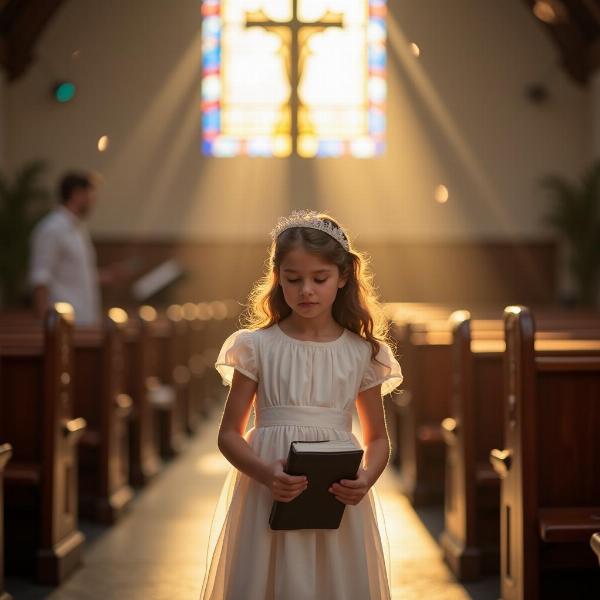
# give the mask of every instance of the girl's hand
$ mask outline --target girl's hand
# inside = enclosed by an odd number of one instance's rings
[[[341,480],[340,483],[333,483],[329,489],[329,492],[333,494],[337,500],[345,504],[354,505],[358,504],[367,493],[371,486],[366,473],[365,469],[360,469],[356,480]]]
[[[308,484],[306,476],[293,476],[285,473],[284,469],[287,463],[286,459],[280,459],[271,464],[271,473],[269,479],[265,484],[270,490],[274,500],[285,502],[289,502],[298,496],[307,488]]]

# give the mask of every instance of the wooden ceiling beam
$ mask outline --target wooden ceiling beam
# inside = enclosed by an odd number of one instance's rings
[[[600,66],[598,46],[600,42],[600,0],[548,0],[552,2],[559,2],[565,10],[568,16],[565,20],[554,23],[538,22],[545,29],[559,49],[561,58],[561,63],[574,80],[580,84],[585,85],[588,81],[591,74]],[[537,0],[523,0],[532,12]]]
[[[7,73],[9,81],[15,80],[23,74],[34,58],[34,46],[52,17],[63,2],[63,0],[0,0],[0,7],[5,10],[4,18],[0,9],[0,18],[3,22],[3,27],[1,40],[3,48],[0,52],[0,61]],[[10,10],[10,15],[5,14]]]
[[[590,47],[588,53],[588,60],[589,70],[590,74],[592,74],[600,69],[600,40],[596,40]]]

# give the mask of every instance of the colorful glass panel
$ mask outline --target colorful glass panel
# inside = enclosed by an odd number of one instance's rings
[[[203,0],[203,63],[202,106],[203,152],[208,155],[225,157],[242,155],[286,157],[294,153],[304,157],[352,156],[365,158],[381,154],[385,145],[386,57],[385,0]]]

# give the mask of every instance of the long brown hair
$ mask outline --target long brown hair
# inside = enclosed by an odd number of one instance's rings
[[[328,234],[317,229],[305,227],[292,227],[282,232],[271,244],[266,272],[261,279],[256,282],[249,296],[246,310],[242,318],[243,326],[253,329],[267,328],[290,315],[291,309],[284,299],[282,288],[279,284],[279,271],[282,260],[291,249],[301,246],[308,252],[319,256],[324,260],[337,266],[341,277],[348,277],[345,286],[338,289],[337,295],[332,307],[332,316],[338,324],[357,334],[370,343],[372,350],[372,359],[375,359],[379,349],[379,341],[390,343],[388,336],[388,324],[378,300],[368,259],[365,255],[352,247],[348,251],[335,239]],[[331,223],[335,227],[343,231],[337,222],[327,214],[321,213],[318,218]]]

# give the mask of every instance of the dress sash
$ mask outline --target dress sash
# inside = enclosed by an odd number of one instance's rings
[[[316,406],[302,406],[284,405],[286,406],[256,407],[255,427],[288,426],[307,426],[333,429],[350,432],[352,431],[352,412],[348,410],[335,408]]]

